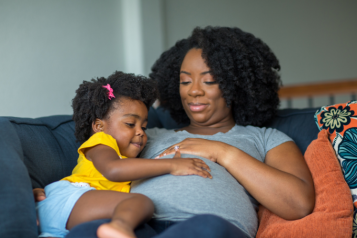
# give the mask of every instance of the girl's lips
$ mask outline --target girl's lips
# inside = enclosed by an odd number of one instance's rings
[[[139,148],[141,148],[141,145],[143,144],[139,143],[132,143],[133,145]]]
[[[195,112],[199,112],[204,110],[208,105],[206,104],[189,104],[189,107],[191,111]]]

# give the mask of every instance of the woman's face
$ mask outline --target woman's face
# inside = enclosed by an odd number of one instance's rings
[[[215,81],[209,69],[201,55],[203,50],[194,48],[188,51],[182,63],[180,71],[180,93],[182,105],[188,116],[192,124],[204,126],[212,126],[227,122],[231,123],[234,122],[231,108],[227,106],[225,99],[222,97],[222,93],[219,88],[219,84]]]

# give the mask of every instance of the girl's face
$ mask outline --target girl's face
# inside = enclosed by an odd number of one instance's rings
[[[148,116],[148,111],[145,105],[142,101],[136,100],[131,99],[126,97],[122,97],[115,103],[114,108],[109,114],[107,119],[99,120],[98,118],[94,124],[98,123],[102,123],[102,128],[98,131],[102,131],[112,136],[116,140],[121,154],[129,158],[135,158],[143,149],[147,142],[147,136],[145,132],[147,124]]]
[[[209,69],[201,55],[203,50],[194,48],[188,51],[182,63],[180,71],[180,93],[182,105],[192,124],[207,126],[217,125],[217,123],[234,123],[231,108],[226,106],[226,102],[222,95],[219,85],[214,79]]]

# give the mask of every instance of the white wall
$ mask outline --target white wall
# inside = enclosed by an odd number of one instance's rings
[[[100,76],[108,76],[116,70],[128,71],[128,59],[124,52],[126,45],[122,31],[130,22],[123,21],[123,2],[132,0],[0,0],[0,116],[38,117],[59,114],[72,114],[71,101],[79,84],[84,80]],[[323,80],[351,78],[357,78],[357,13],[357,0],[325,0],[307,1],[257,0],[253,1],[229,0],[134,0],[138,3],[135,9],[136,14],[141,11],[141,16],[134,19],[142,32],[143,39],[137,43],[143,46],[138,55],[143,55],[144,61],[141,71],[147,75],[152,65],[162,52],[170,47],[177,41],[188,36],[194,27],[211,25],[220,26],[237,26],[258,36],[270,46],[280,60],[282,68],[282,80],[285,85]],[[302,107],[308,105],[301,102]],[[128,16],[135,16],[129,12]]]
[[[151,68],[154,63],[165,49],[165,23],[166,19],[164,17],[164,0],[142,0],[142,22],[143,38],[144,70],[144,74],[147,75],[151,72]]]
[[[107,0],[103,1],[91,0],[0,0],[0,116],[12,116],[35,117],[59,114],[72,114],[71,101],[79,84],[84,80],[89,80],[94,77],[103,76],[108,76],[116,70],[120,70],[123,64],[122,51],[121,21],[120,14],[120,2],[116,0]]]

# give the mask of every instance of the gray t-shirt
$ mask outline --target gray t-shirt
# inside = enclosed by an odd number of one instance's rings
[[[197,214],[213,214],[224,218],[237,226],[251,237],[255,237],[258,225],[257,213],[258,203],[224,167],[205,158],[187,154],[182,154],[182,157],[191,158],[193,157],[202,159],[210,168],[213,179],[205,178],[198,176],[174,176],[169,174],[142,180],[133,181],[130,192],[143,194],[151,198],[155,205],[155,209],[154,218],[160,220],[180,221],[185,220]],[[212,135],[198,135],[189,133],[186,131],[178,131],[155,128],[147,130],[148,142],[141,154],[140,157],[145,158],[154,158],[170,146],[174,144],[178,143],[187,138],[200,138],[224,142],[240,149],[260,161],[264,162],[266,153],[271,149],[283,143],[291,140],[287,135],[275,129],[269,128],[261,128],[250,126],[240,126],[236,125],[229,131],[225,133],[219,133]],[[173,158],[172,154],[161,158]]]

